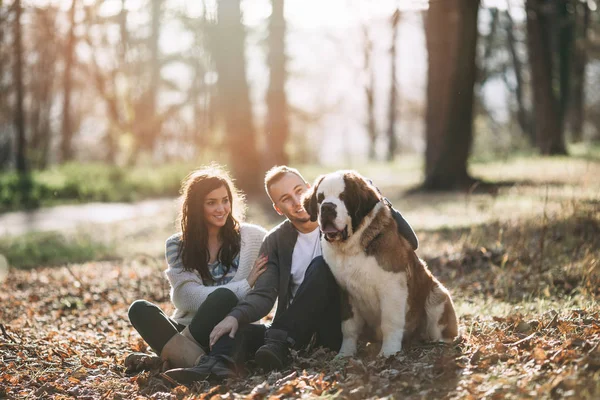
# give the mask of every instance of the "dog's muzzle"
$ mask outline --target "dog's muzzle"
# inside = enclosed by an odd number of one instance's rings
[[[348,235],[347,227],[341,230],[337,228],[335,224],[335,220],[337,217],[337,210],[336,212],[337,205],[333,203],[328,202],[321,204],[320,213],[320,226],[325,238],[328,242],[339,240],[343,240],[347,239]]]

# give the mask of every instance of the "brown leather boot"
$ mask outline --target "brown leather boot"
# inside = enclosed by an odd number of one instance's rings
[[[177,333],[165,344],[161,352],[160,356],[162,360],[168,361],[171,368],[188,368],[197,364],[201,356],[205,355],[204,351],[196,341],[187,337],[187,334]]]

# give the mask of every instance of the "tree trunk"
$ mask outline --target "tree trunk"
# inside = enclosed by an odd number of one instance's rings
[[[533,146],[535,143],[535,137],[532,127],[529,113],[525,106],[523,94],[524,81],[523,78],[523,70],[522,63],[518,55],[516,48],[516,40],[514,36],[514,30],[515,28],[510,10],[506,10],[506,14],[507,23],[505,27],[507,35],[508,48],[511,56],[516,83],[514,90],[518,108],[517,113],[517,120],[522,131]]]
[[[529,60],[531,70],[536,144],[541,154],[549,155],[567,154],[563,135],[563,121],[560,114],[560,105],[553,89],[553,54],[550,35],[550,20],[544,11],[545,0],[527,0],[526,6],[527,12],[527,28]]]
[[[151,0],[151,31],[149,41],[149,49],[150,53],[149,64],[150,73],[149,84],[145,97],[140,103],[136,104],[134,124],[136,132],[136,145],[129,163],[134,163],[138,158],[140,153],[144,150],[152,154],[156,146],[161,127],[162,122],[157,113],[157,101],[160,81],[161,79],[160,73],[161,69],[160,50],[159,44],[160,38],[162,5],[164,0]]]
[[[431,3],[426,18],[426,37],[428,53],[428,73],[426,127],[426,161],[424,190],[452,190],[468,188],[474,181],[467,172],[467,162],[472,142],[472,131],[474,88],[476,77],[476,48],[478,35],[477,20],[479,0],[446,0]]]
[[[65,58],[63,83],[64,87],[62,125],[61,146],[61,161],[64,162],[72,160],[74,155],[72,145],[73,131],[71,111],[72,74],[75,45],[75,13],[77,0],[72,0],[69,15],[70,28],[69,30],[65,48]]]
[[[270,30],[268,39],[269,43],[269,50],[268,63],[270,71],[270,81],[266,97],[266,101],[268,109],[266,125],[267,148],[273,165],[282,165],[288,163],[288,156],[286,152],[286,145],[288,141],[289,131],[287,101],[285,89],[286,75],[286,67],[285,44],[286,25],[284,15],[284,0],[272,0],[272,14],[270,20]]]
[[[28,129],[27,160],[30,169],[44,169],[49,165],[50,143],[52,139],[52,121],[57,91],[56,80],[56,65],[61,56],[63,47],[57,46],[57,10],[51,6],[32,10],[30,38],[31,50],[36,56],[28,66],[29,76],[27,87],[28,94],[35,100],[27,107],[26,125]]]
[[[24,99],[23,69],[22,64],[23,53],[22,48],[21,23],[21,17],[22,11],[21,4],[21,0],[15,0],[15,12],[16,12],[14,24],[14,54],[15,58],[14,67],[14,79],[16,98],[14,121],[17,140],[16,168],[19,173],[23,175],[27,174],[26,149],[25,123],[23,103]]]
[[[559,35],[558,39],[559,73],[559,84],[560,94],[559,101],[561,121],[564,129],[569,102],[571,82],[571,67],[572,51],[574,39],[574,21],[568,10],[568,5],[566,1],[559,1],[558,18],[558,27]]]
[[[262,169],[258,155],[249,94],[249,89],[246,77],[245,46],[245,31],[241,21],[240,0],[218,0],[217,15],[218,21],[214,38],[214,46],[213,50],[218,76],[219,109],[224,118],[226,135],[226,143],[231,170],[240,188],[248,193],[259,193],[262,189]]]
[[[364,71],[366,78],[364,89],[367,103],[367,123],[366,127],[369,140],[368,159],[373,162],[376,158],[376,146],[377,132],[374,105],[374,94],[375,80],[374,71],[371,62],[372,42],[370,38],[367,26],[363,26],[364,44]]]
[[[151,57],[151,69],[150,86],[148,96],[148,119],[156,121],[157,113],[157,101],[160,79],[160,72],[161,68],[160,61],[160,50],[159,46],[161,23],[161,12],[163,0],[152,0],[152,30],[150,43]],[[150,150],[154,149],[159,132],[158,123],[146,124],[144,143],[144,147]]]
[[[400,12],[397,8],[392,16],[392,41],[390,51],[391,64],[390,66],[391,70],[390,77],[390,92],[388,114],[388,129],[387,134],[388,138],[387,161],[393,161],[394,159],[397,148],[397,141],[395,129],[396,124],[397,108],[396,68],[396,47],[398,27],[400,20]]]
[[[489,72],[488,67],[494,51],[495,50],[494,43],[497,33],[499,21],[499,10],[496,8],[491,8],[489,12],[491,20],[489,27],[489,33],[485,36],[484,53],[480,62],[477,82],[481,92],[490,75],[490,70]],[[481,93],[479,97],[483,98],[483,93]]]
[[[126,0],[121,0],[121,5],[118,19],[120,40],[118,52],[119,56],[119,69],[121,74],[128,76],[129,70],[127,60],[127,56],[129,45],[129,37],[127,27],[128,15],[128,11],[125,6]],[[109,123],[104,135],[105,154],[104,161],[110,164],[116,163],[118,150],[118,143],[119,130],[113,123]],[[112,117],[110,121],[114,120]]]
[[[590,10],[587,3],[577,3],[576,14],[577,21],[576,26],[580,26],[579,33],[576,37],[573,62],[573,69],[570,108],[568,115],[568,119],[573,141],[578,142],[582,141],[583,137],[583,123],[585,118],[584,109],[584,94],[586,67],[588,58],[587,53],[588,32],[590,23]]]

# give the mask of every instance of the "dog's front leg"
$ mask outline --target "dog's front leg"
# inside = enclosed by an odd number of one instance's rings
[[[353,306],[352,299],[346,296],[346,302],[348,303],[342,305],[342,330],[343,338],[341,347],[339,352],[338,357],[351,357],[356,355],[358,339],[364,325],[364,320],[359,313],[357,308]]]
[[[405,279],[402,279],[401,289],[386,288],[380,297],[381,301],[381,327],[383,338],[382,348],[379,355],[387,357],[401,351],[402,347],[402,342],[405,327],[408,290]]]

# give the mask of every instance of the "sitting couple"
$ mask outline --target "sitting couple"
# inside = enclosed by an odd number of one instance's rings
[[[342,341],[339,287],[321,255],[320,230],[317,222],[312,222],[302,205],[302,196],[310,186],[296,169],[279,165],[268,171],[265,177],[265,188],[276,212],[288,218],[268,233],[261,227],[240,222],[244,207],[243,199],[226,173],[217,167],[192,172],[182,187],[181,232],[169,238],[166,243],[167,277],[171,286],[171,299],[176,309],[171,318],[155,305],[143,300],[137,300],[129,308],[129,318],[134,327],[154,351],[172,367],[166,374],[182,384],[210,378],[222,379],[236,377],[246,360],[253,359],[266,371],[285,368],[291,360],[290,349],[305,348],[315,335],[316,345],[339,351]],[[394,210],[400,233],[416,248],[418,244],[415,234],[400,214]],[[277,310],[270,327],[255,323],[272,311],[277,298]]]

